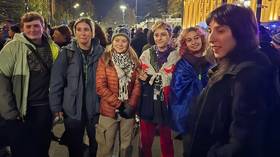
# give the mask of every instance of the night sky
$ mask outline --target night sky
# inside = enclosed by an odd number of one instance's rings
[[[108,11],[110,11],[110,10],[113,6],[118,0],[93,0],[96,10],[95,9],[96,16],[98,19],[99,21],[100,19],[105,17]],[[129,5],[129,6],[134,8],[135,6],[135,4],[136,0],[124,0],[125,3]],[[140,6],[140,4],[142,0],[138,0],[138,9]]]

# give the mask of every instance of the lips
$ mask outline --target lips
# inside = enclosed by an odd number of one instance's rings
[[[212,50],[215,51],[219,50],[221,47],[222,46],[211,46]]]
[[[196,49],[200,46],[197,45],[195,46],[191,46],[192,49]]]

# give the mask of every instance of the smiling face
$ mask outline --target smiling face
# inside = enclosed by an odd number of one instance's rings
[[[120,35],[116,36],[115,36],[112,42],[112,48],[118,53],[122,53],[126,52],[127,48],[128,50],[129,43],[128,39],[124,36]]]
[[[208,41],[212,50],[214,54],[215,58],[219,59],[223,58],[236,47],[236,41],[233,36],[230,27],[226,25],[221,25],[216,22],[217,21],[212,20],[209,25],[209,32]]]
[[[36,41],[41,40],[42,35],[43,33],[43,29],[44,31],[43,25],[40,20],[33,20],[35,21],[25,22],[24,21],[23,26],[22,28],[23,32],[26,36],[28,38],[36,43]]]
[[[185,37],[185,41],[187,48],[188,49],[190,53],[195,54],[197,54],[199,51],[199,54],[202,47],[202,40],[198,33],[195,31],[191,31],[187,33]]]

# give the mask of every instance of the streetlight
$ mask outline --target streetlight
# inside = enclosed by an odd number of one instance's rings
[[[125,10],[128,8],[124,5],[120,5],[120,8],[122,12],[123,20],[123,24],[125,24],[125,18],[124,20],[125,14]]]
[[[84,16],[84,14],[86,13],[82,12],[81,11],[80,16]]]
[[[77,3],[73,6],[74,9],[75,7],[75,9],[79,7],[80,5],[81,4]]]

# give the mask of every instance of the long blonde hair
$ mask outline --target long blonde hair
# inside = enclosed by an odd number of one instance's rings
[[[128,48],[126,51],[129,53],[130,60],[131,59],[135,65],[135,69],[139,70],[140,66],[140,62],[137,55],[135,51],[130,45],[129,43]],[[112,54],[114,51],[112,44],[111,44],[107,46],[104,53],[104,60],[106,65],[110,65],[112,64],[111,60],[112,56]]]

